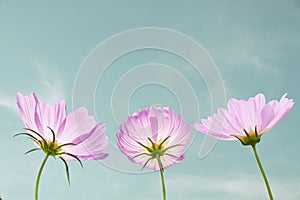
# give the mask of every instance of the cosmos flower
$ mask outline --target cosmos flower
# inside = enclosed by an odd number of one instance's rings
[[[101,123],[97,124],[93,117],[89,116],[86,108],[79,108],[75,110],[68,115],[66,113],[66,106],[65,101],[61,101],[53,105],[48,105],[50,104],[40,102],[35,94],[33,93],[29,96],[25,96],[19,93],[17,95],[17,103],[22,121],[24,123],[26,132],[17,134],[18,135],[26,135],[35,143],[36,147],[26,152],[25,154],[38,150],[42,150],[46,155],[39,172],[37,180],[35,198],[38,199],[38,183],[45,163],[49,156],[57,157],[61,159],[65,165],[68,181],[70,184],[69,169],[66,161],[71,160],[77,160],[82,165],[81,160],[97,160],[106,158],[109,155],[103,152],[108,146],[107,136],[104,135],[105,129],[105,124]]]
[[[280,101],[273,100],[267,103],[263,94],[257,94],[256,96],[248,99],[247,101],[243,100],[230,99],[228,103],[228,110],[221,108],[219,108],[217,113],[207,119],[202,119],[200,123],[196,123],[194,126],[197,130],[205,134],[221,140],[239,140],[244,145],[251,145],[253,149],[259,166],[263,175],[269,193],[270,199],[273,199],[271,192],[270,187],[261,164],[256,149],[256,144],[261,141],[261,136],[271,129],[284,118],[286,114],[290,111],[294,104],[293,100],[286,98],[286,94],[281,97]]]
[[[120,129],[117,133],[118,145],[119,149],[133,162],[140,164],[144,168],[152,169],[161,173],[164,197],[165,198],[165,192],[163,176],[163,171],[168,167],[183,160],[186,148],[190,135],[190,126],[184,122],[181,115],[175,115],[173,110],[169,107],[164,108],[154,107],[146,108],[128,117],[124,124],[120,125]]]
[[[195,128],[199,131],[203,133],[221,140],[239,140],[245,145],[251,145],[260,141],[261,136],[274,127],[277,123],[283,119],[293,106],[294,103],[293,100],[286,98],[286,94],[282,96],[280,101],[273,100],[266,104],[265,98],[263,94],[258,94],[247,101],[243,100],[230,99],[228,103],[228,110],[222,109],[224,108],[219,108],[217,113],[207,119],[202,119],[201,123],[195,123]]]

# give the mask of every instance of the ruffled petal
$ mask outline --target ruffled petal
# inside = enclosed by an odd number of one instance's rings
[[[291,109],[293,107],[294,103],[292,99],[290,99],[286,98],[287,94],[284,94],[281,98],[279,102],[277,101],[272,101],[268,103],[268,106],[270,106],[273,108],[274,116],[273,114],[273,119],[267,124],[266,128],[269,129],[273,128],[276,124],[282,120]]]
[[[255,129],[257,129],[259,135],[263,134],[276,125],[290,110],[293,107],[294,101],[286,98],[286,95],[283,95],[280,101],[270,101],[267,105],[263,94],[259,94],[254,97],[249,98],[247,101],[243,100],[230,99],[228,102],[228,110],[220,108],[217,113],[210,117],[201,120],[201,123],[197,123],[194,125],[195,129],[203,133],[218,139],[225,140],[236,140],[234,136],[238,136],[247,137],[244,131],[248,133],[253,134]]]
[[[75,146],[67,146],[63,147],[63,150],[78,157],[81,160],[97,160],[106,158],[108,155],[107,153],[103,153],[103,150],[107,148],[109,144],[107,136],[105,135],[104,134],[106,128],[104,123],[99,123],[101,124],[98,124],[91,130],[87,133],[81,135],[75,138],[71,141],[70,142],[75,144]],[[74,158],[73,157],[65,156],[64,158],[68,160],[74,160]]]
[[[17,100],[17,104],[21,118],[26,128],[30,128],[36,131],[38,131],[35,121],[35,116],[36,106],[38,102],[38,100],[35,94],[33,92],[32,94],[28,96],[24,96],[23,94],[19,93],[18,92],[16,96]]]
[[[52,136],[52,134],[49,128],[51,128],[54,132],[57,135],[61,134],[62,131],[64,127],[60,126],[63,124],[66,117],[66,105],[64,100],[61,101],[53,105],[50,105],[46,103],[42,103],[38,102],[36,107],[35,116],[35,122],[38,129],[38,132],[43,134],[47,140],[51,140]]]
[[[59,133],[61,125],[66,117],[66,108],[65,101],[61,101],[54,105],[50,105],[46,103],[40,103],[37,97],[33,92],[30,96],[25,96],[18,92],[17,97],[17,103],[22,121],[24,122],[25,127],[33,130],[39,133],[47,140],[52,140],[52,134],[49,128],[53,130],[55,134]]]
[[[202,118],[201,123],[196,123],[194,126],[197,130],[205,134],[213,137],[218,139],[227,140],[236,140],[236,138],[232,136],[241,133],[243,130],[240,125],[240,122],[233,113],[231,113],[225,109],[219,108],[217,113],[207,119],[203,119]]]
[[[144,167],[150,169],[159,170],[159,166],[156,158],[152,158],[150,148],[154,149],[153,145],[157,145],[155,148],[162,144],[162,149],[166,149],[163,156],[161,154],[161,161],[164,168],[168,167],[180,161],[184,158],[184,153],[191,133],[189,125],[185,123],[180,115],[175,116],[173,110],[169,107],[163,108],[151,107],[142,110],[128,117],[124,124],[120,125],[120,129],[117,133],[118,145],[119,149],[132,161],[139,164]]]
[[[249,98],[247,101],[243,100],[230,99],[228,103],[228,110],[230,114],[235,121],[239,128],[237,129],[242,130],[244,129],[248,131],[252,129],[259,124],[260,116],[260,114],[262,110],[265,105],[265,98],[263,94],[259,94],[254,97]]]
[[[93,116],[89,116],[88,113],[87,109],[82,107],[75,110],[69,114],[66,118],[65,122],[62,122],[65,124],[63,129],[61,132],[57,134],[57,140],[61,142],[62,143],[67,143],[82,135],[83,134],[90,132],[97,124]]]
[[[263,109],[261,113],[259,125],[258,123],[258,133],[261,134],[265,132],[266,130],[267,132],[267,125],[271,122],[275,115],[274,111],[273,106],[270,105],[272,104],[267,104]]]

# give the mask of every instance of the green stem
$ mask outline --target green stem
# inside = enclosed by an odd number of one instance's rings
[[[163,176],[164,169],[160,160],[160,158],[157,158],[158,163],[160,168],[160,173],[162,184],[163,196],[163,200],[166,200],[166,190],[165,186],[164,175]]]
[[[39,184],[41,175],[46,162],[50,155],[51,154],[46,154],[46,155],[39,170],[36,181],[35,190],[35,200],[38,200],[38,196]]]
[[[162,182],[163,197],[163,200],[166,200],[166,192],[164,178],[163,173],[163,169],[160,169],[160,174]]]
[[[255,156],[256,159],[261,172],[265,182],[265,186],[266,185],[269,196],[269,199],[272,200],[273,200],[273,198],[270,186],[264,170],[258,155],[256,148],[256,144],[252,145],[251,145],[253,149]]]

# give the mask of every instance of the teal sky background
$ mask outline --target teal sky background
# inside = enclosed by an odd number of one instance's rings
[[[33,147],[32,142],[24,137],[11,137],[22,130],[23,126],[17,111],[15,95],[18,91],[27,95],[34,91],[42,101],[53,103],[62,99],[66,100],[69,113],[72,109],[72,101],[73,89],[77,74],[84,60],[97,45],[113,35],[130,29],[148,27],[157,27],[166,28],[183,33],[192,38],[204,47],[217,66],[224,83],[227,101],[231,98],[246,99],[261,92],[266,96],[267,101],[280,98],[285,93],[296,102],[288,115],[274,128],[264,135],[257,147],[274,193],[275,199],[293,200],[300,199],[300,164],[299,127],[300,109],[298,105],[300,98],[299,88],[300,62],[300,0],[233,1],[197,0],[139,1],[33,1],[10,1],[0,0],[0,126],[1,130],[0,145],[0,195],[4,200],[33,199],[36,175],[44,155],[40,151],[24,156],[24,152]],[[201,199],[210,200],[221,199],[240,200],[267,199],[267,193],[260,173],[250,147],[244,147],[238,142],[219,141],[208,156],[203,159],[198,158],[200,146],[206,136],[194,131],[190,146],[183,161],[165,170],[168,200],[192,200]],[[78,163],[70,163],[71,183],[69,188],[65,175],[63,163],[56,159],[48,159],[40,184],[40,198],[45,200],[86,199],[90,200],[99,199],[109,200],[120,199],[144,200],[161,199],[161,186],[159,173],[132,174],[118,171],[104,165],[97,161],[85,161],[83,170]],[[189,82],[197,97],[201,119],[212,114],[209,91],[202,76],[196,73],[192,66],[181,58],[171,53],[153,49],[142,49],[125,55],[113,63],[101,78],[95,93],[95,110],[90,113],[96,116],[97,121],[106,123],[107,129],[106,133],[112,143],[116,142],[115,134],[118,127],[111,110],[112,91],[121,77],[135,67],[148,63],[159,63],[175,69]],[[155,84],[149,84],[135,91],[129,99],[124,99],[130,113],[155,104],[172,106],[177,113],[181,112],[181,101],[168,88]],[[180,84],[170,76],[164,77],[172,85],[180,88]],[[188,123],[194,124],[186,115]]]

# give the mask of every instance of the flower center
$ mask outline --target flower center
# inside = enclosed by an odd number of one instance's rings
[[[77,145],[73,143],[69,143],[59,144],[56,140],[56,136],[53,130],[49,127],[48,127],[52,134],[52,140],[50,141],[45,139],[41,134],[34,130],[29,128],[24,128],[29,132],[16,134],[15,136],[23,135],[27,136],[35,143],[40,147],[38,148],[34,148],[26,152],[25,154],[27,154],[34,151],[41,150],[42,150],[47,154],[43,163],[44,164],[48,157],[51,156],[55,157],[57,156],[64,162],[66,170],[66,172],[69,184],[70,184],[69,168],[65,159],[63,156],[67,156],[71,157],[77,160],[80,164],[82,168],[83,166],[81,160],[75,155],[64,151],[62,147],[67,146],[72,146]]]
[[[182,144],[176,144],[165,148],[165,143],[170,137],[169,135],[168,137],[164,139],[161,143],[157,144],[152,141],[151,138],[148,137],[148,141],[149,140],[151,144],[148,146],[145,145],[137,141],[136,142],[147,150],[147,153],[144,152],[137,155],[132,158],[132,159],[136,158],[140,156],[145,156],[145,155],[149,156],[149,159],[145,162],[143,167],[142,168],[142,169],[146,167],[146,166],[150,160],[157,159],[159,165],[162,170],[163,170],[163,166],[161,161],[161,157],[164,156],[170,156],[176,159],[178,158],[176,156],[169,153],[167,151],[173,148],[178,146],[182,146]]]
[[[232,135],[235,137],[240,140],[241,143],[246,146],[249,145],[253,146],[258,143],[260,142],[261,135],[258,134],[257,130],[257,126],[255,126],[255,130],[253,132],[252,128],[250,131],[247,132],[244,128],[244,131],[245,135]]]
[[[32,129],[26,128],[27,132],[28,131],[32,133],[21,133],[14,135],[16,136],[21,135],[25,135],[29,137],[34,142],[39,146],[39,148],[35,148],[28,151],[25,154],[38,150],[42,150],[47,154],[53,156],[53,157],[58,156],[61,158],[61,155],[67,155],[72,157],[79,161],[81,163],[78,157],[77,156],[64,151],[62,147],[67,146],[73,146],[77,144],[71,143],[59,144],[56,139],[56,137],[54,131],[49,127],[48,127],[52,134],[52,140],[47,140],[39,133]]]
[[[154,143],[149,137],[149,139],[151,142],[151,147],[148,148],[150,149],[147,149],[150,154],[152,158],[158,158],[164,154],[164,147],[163,143],[158,144]]]
[[[62,149],[60,144],[59,146],[58,143],[51,141],[41,140],[43,141],[39,141],[41,145],[40,146],[40,147],[45,153],[50,155],[52,156],[56,156],[61,154],[62,153]]]

